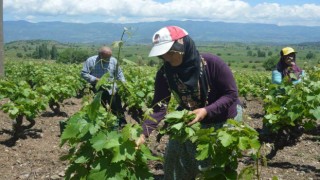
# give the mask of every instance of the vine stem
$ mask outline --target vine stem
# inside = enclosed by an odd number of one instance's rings
[[[111,105],[113,101],[114,95],[115,82],[118,74],[119,65],[120,61],[121,49],[123,45],[123,39],[124,35],[127,30],[127,28],[124,28],[124,29],[121,36],[119,45],[117,55],[117,59],[118,61],[116,65],[116,69],[114,75],[112,87],[112,91],[110,92],[112,92],[110,101],[110,105],[109,112],[111,112]]]

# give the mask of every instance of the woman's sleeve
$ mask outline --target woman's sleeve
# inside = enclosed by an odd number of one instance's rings
[[[171,92],[169,90],[168,84],[166,79],[161,71],[162,70],[159,70],[156,76],[155,83],[155,89],[154,96],[152,104],[153,109],[153,113],[150,115],[153,119],[148,119],[143,122],[142,126],[143,130],[143,133],[147,138],[151,133],[156,128],[159,123],[164,117],[166,114],[167,108],[168,102],[169,104]]]
[[[232,72],[228,66],[221,60],[214,63],[216,64],[212,66],[211,67],[208,73],[210,74],[211,78],[210,78],[214,86],[215,87],[211,87],[216,89],[216,93],[220,96],[217,100],[205,107],[208,113],[208,117],[210,118],[224,113],[230,111],[228,110],[238,99],[238,93],[236,83]]]
[[[306,76],[305,75],[305,71],[303,69],[301,73],[301,74],[299,78],[299,79],[292,81],[293,85],[295,85],[301,82],[302,81],[302,77]]]
[[[282,80],[282,76],[280,72],[277,70],[273,70],[272,73],[272,83],[275,84],[281,84]]]
[[[299,80],[293,80],[292,83],[294,85],[299,84],[301,82],[301,78],[297,79]]]

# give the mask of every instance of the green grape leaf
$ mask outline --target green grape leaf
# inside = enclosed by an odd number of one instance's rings
[[[142,144],[139,148],[143,154],[147,159],[156,161],[157,160],[163,161],[163,158],[159,156],[157,157],[152,155],[152,154],[147,146],[143,145]]]
[[[314,116],[316,120],[320,120],[320,106],[319,106],[315,109],[310,110],[310,113]]]
[[[67,125],[63,132],[61,136],[61,140],[66,140],[74,138],[76,138],[79,132],[79,126],[78,126],[74,124],[67,124]]]
[[[105,148],[109,149],[112,148],[120,146],[121,144],[119,138],[120,140],[119,134],[116,133],[118,132],[113,131],[107,135],[106,144]]]
[[[84,163],[88,161],[88,157],[82,156],[78,157],[75,161],[75,163],[79,163],[80,164]]]
[[[195,130],[191,128],[187,127],[186,126],[185,131],[188,137],[192,137],[191,136],[195,135]]]
[[[239,137],[239,141],[238,145],[239,149],[244,150],[246,150],[248,146],[248,144],[249,138],[247,137]]]
[[[122,153],[121,152],[120,146],[116,146],[118,147],[113,147],[113,155],[112,162],[115,163],[122,161],[126,160],[125,159],[125,155]]]
[[[220,131],[218,134],[218,136],[223,146],[226,147],[230,145],[233,141],[233,137],[231,135],[224,131]]]
[[[250,166],[247,166],[242,169],[241,170],[239,174],[239,175],[238,179],[245,180],[249,180],[254,179],[255,169],[253,165],[248,165]]]
[[[196,159],[199,160],[203,160],[207,158],[209,154],[209,148],[210,144],[201,144],[197,146],[197,150],[198,152],[196,156]]]
[[[170,113],[165,116],[165,118],[169,121],[171,119],[182,119],[184,115],[184,111],[174,111]]]
[[[16,117],[18,115],[19,111],[20,110],[16,107],[11,107],[13,108],[9,109],[8,113],[12,116]]]
[[[89,108],[88,111],[88,116],[91,121],[95,120],[98,115],[98,111],[100,107],[101,103],[100,104],[102,92],[98,92],[100,93],[97,93],[92,103],[90,104],[88,108]]]
[[[261,145],[259,140],[257,139],[250,139],[249,143],[251,147],[257,150],[259,149]]]
[[[289,112],[288,115],[290,118],[291,122],[294,122],[296,119],[300,117],[298,113],[293,112]]]
[[[145,97],[145,93],[143,91],[139,91],[135,93],[137,94],[137,95],[142,98]]]
[[[88,180],[97,180],[108,179],[106,178],[107,170],[108,169],[105,169],[101,170],[98,171],[96,170],[91,170],[88,175]]]
[[[171,126],[171,129],[181,130],[184,125],[184,123],[182,122],[178,123],[177,123]]]
[[[100,133],[93,137],[90,141],[90,144],[91,142],[93,148],[97,151],[100,151],[106,147],[107,143],[107,137],[104,133],[100,132]]]

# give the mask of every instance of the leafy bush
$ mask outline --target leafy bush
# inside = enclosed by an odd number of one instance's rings
[[[246,68],[250,67],[246,64],[245,64],[241,67]]]
[[[69,48],[63,51],[64,52],[59,53],[59,58],[58,56],[57,62],[62,63],[68,64],[77,63],[81,63],[85,61],[90,55],[89,55],[88,51],[84,50],[82,50]]]
[[[260,48],[257,52],[257,56],[260,57],[266,57],[266,53],[263,51],[260,50]]]
[[[23,57],[22,53],[18,52],[16,55],[18,58],[22,58]]]
[[[313,52],[309,51],[306,56],[306,59],[312,59],[316,57],[316,56]]]
[[[278,56],[272,56],[263,63],[263,67],[266,68],[264,69],[269,71],[273,70],[278,62],[279,58]]]
[[[68,143],[69,150],[67,155],[60,158],[63,160],[68,161],[69,165],[66,171],[65,179],[148,179],[152,179],[152,174],[149,170],[147,164],[148,160],[159,160],[162,158],[154,157],[145,145],[141,145],[139,149],[136,149],[135,141],[141,133],[142,127],[138,125],[127,124],[122,130],[117,131],[114,127],[117,117],[110,113],[105,111],[100,104],[101,93],[98,93],[92,103],[82,108],[81,111],[75,114],[69,118],[61,136],[61,146]]]

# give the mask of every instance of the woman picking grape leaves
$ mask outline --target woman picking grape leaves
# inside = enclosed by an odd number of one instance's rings
[[[222,126],[230,117],[238,120],[242,119],[242,109],[240,105],[236,83],[232,73],[228,66],[217,56],[207,53],[200,55],[193,41],[185,30],[176,26],[169,26],[162,28],[153,35],[153,47],[149,53],[149,57],[156,56],[163,60],[164,64],[157,72],[155,82],[155,90],[153,102],[154,111],[151,115],[157,122],[153,120],[146,120],[143,124],[143,133],[137,141],[137,146],[145,142],[145,138],[149,136],[166,114],[166,108],[172,94],[179,104],[178,110],[186,109],[191,111],[195,114],[195,118],[189,122],[189,125],[199,122],[206,127],[211,126],[217,127],[218,125]],[[199,172],[199,166],[202,164],[195,159],[196,147],[189,141],[181,143],[176,140],[170,140],[167,146],[164,165],[165,179],[185,179],[194,179]]]

